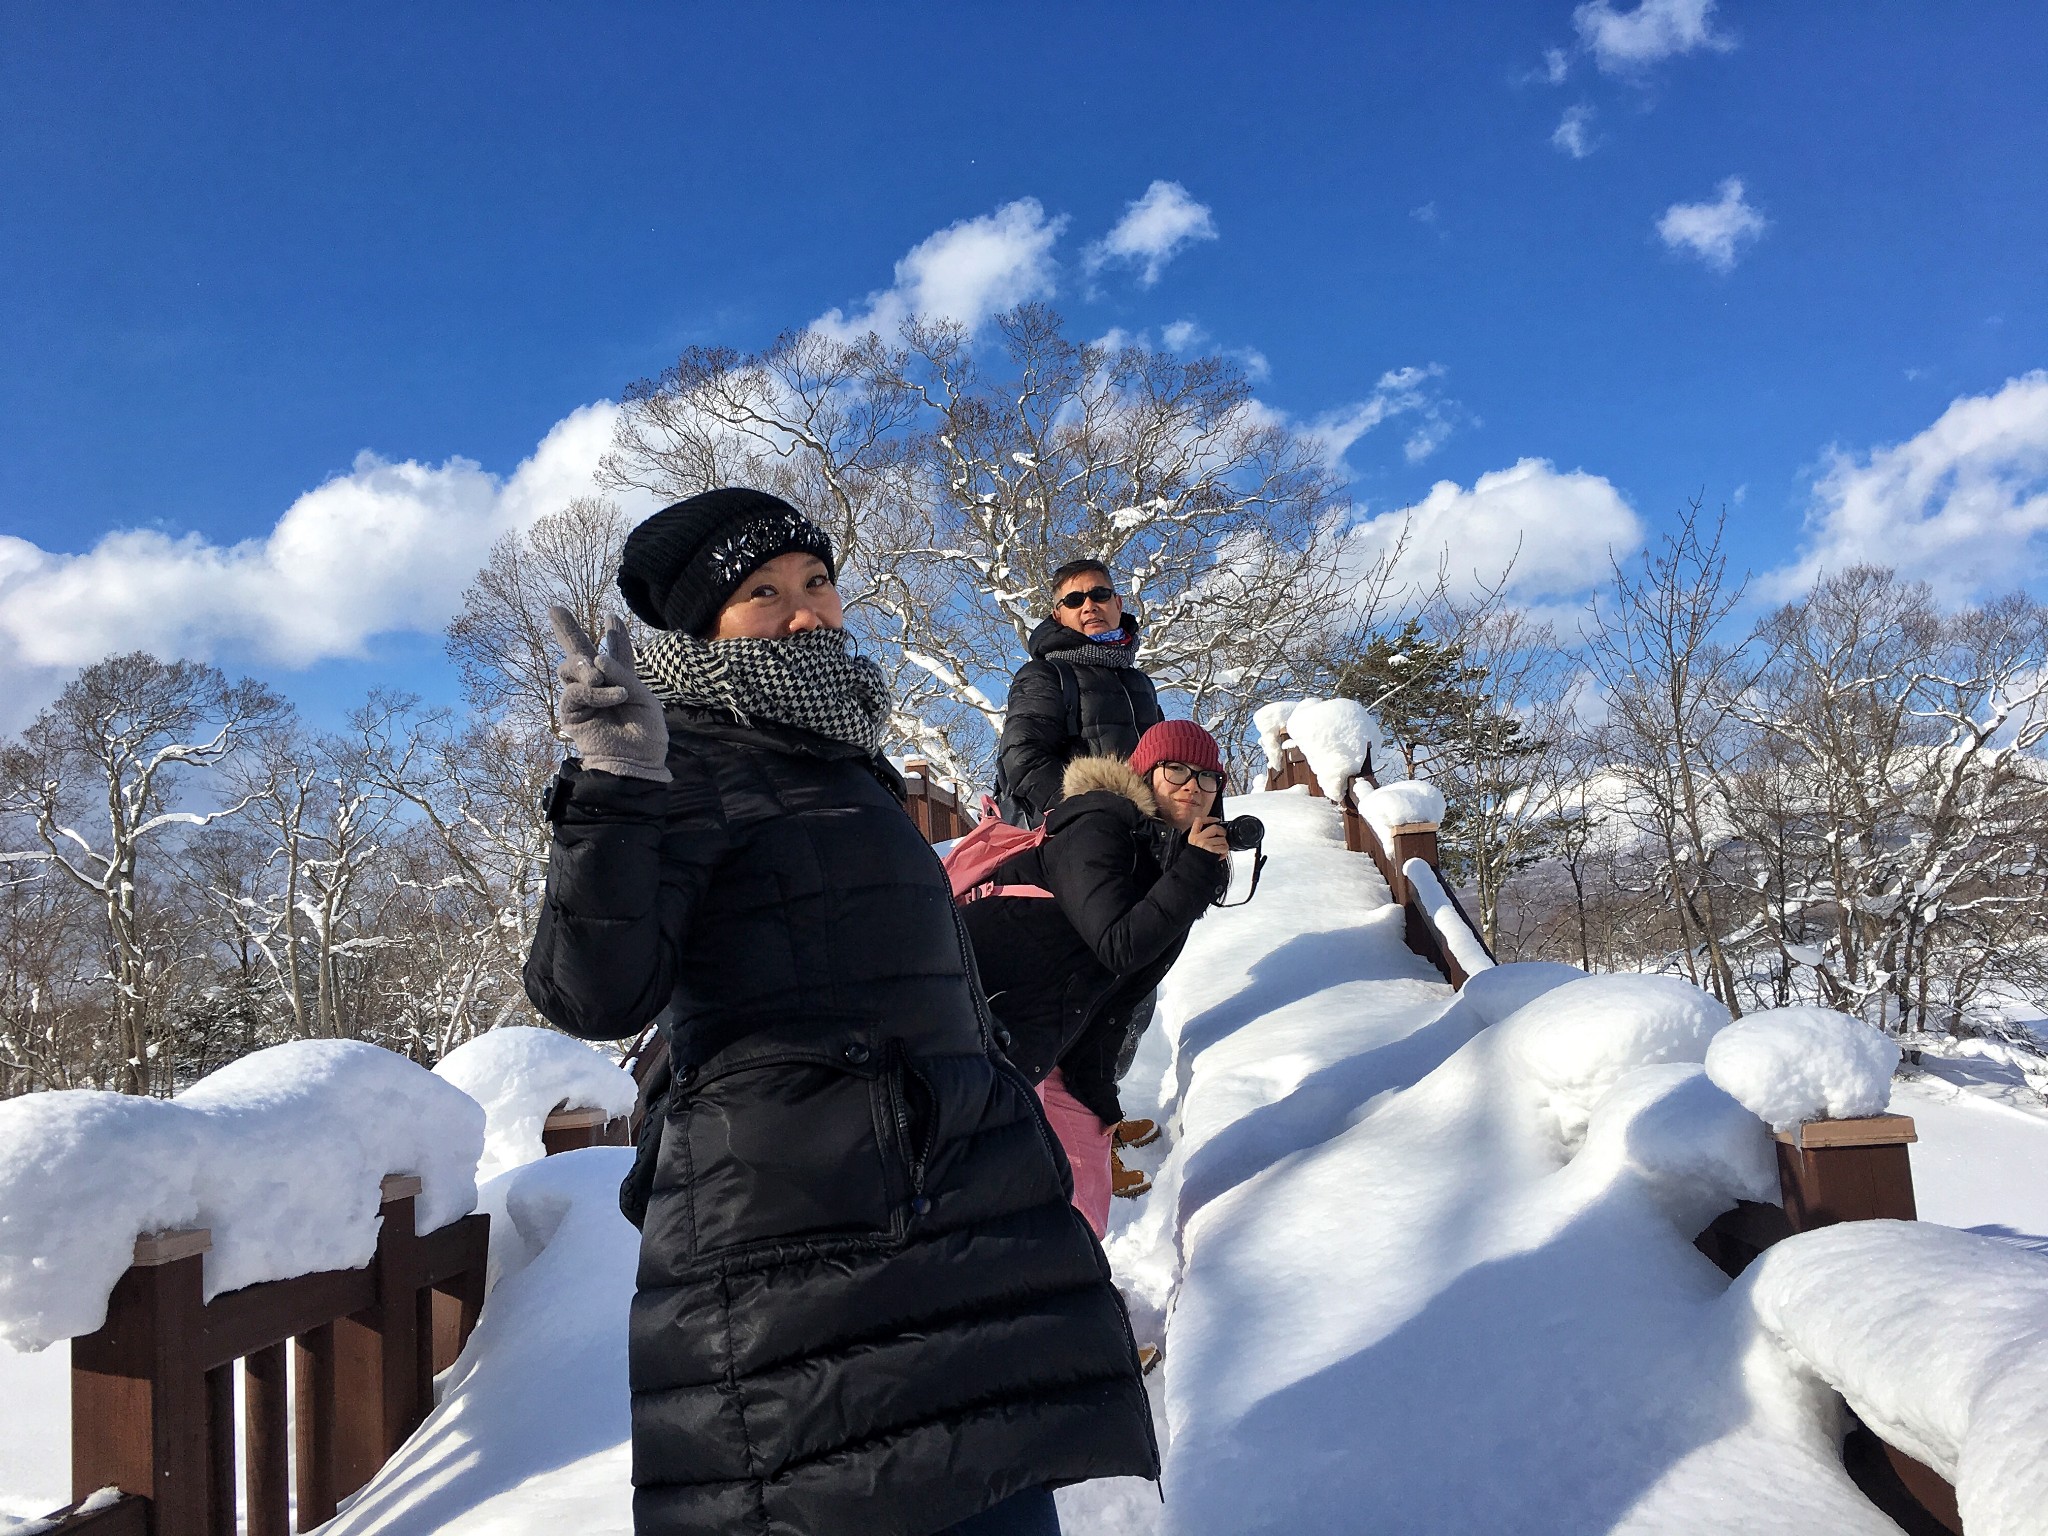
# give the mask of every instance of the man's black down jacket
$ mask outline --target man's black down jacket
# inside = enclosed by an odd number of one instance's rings
[[[676,1082],[655,1126],[658,1143],[629,1335],[636,1532],[767,1536],[924,1536],[1025,1488],[1112,1475],[1156,1476],[1159,1459],[1128,1325],[1099,1247],[1069,1203],[1066,1173],[1030,1088],[996,1050],[944,872],[893,794],[888,766],[820,736],[670,710],[670,785],[569,768],[526,986],[536,1006],[563,1029],[587,1038],[621,1037],[667,1009]]]
[[[1151,680],[1135,666],[1121,667],[1073,661],[1070,655],[1095,643],[1049,617],[1030,635],[1030,657],[1015,674],[1005,706],[1005,722],[998,753],[999,784],[1005,818],[1018,826],[1036,826],[1059,797],[1067,763],[1082,755],[1129,757],[1143,732],[1164,718]],[[1127,615],[1123,621],[1128,643],[1135,646],[1136,622]]]
[[[1069,1091],[1108,1125],[1124,1118],[1115,1085],[1115,1065],[1131,1007],[1155,988],[1178,957],[1193,924],[1223,891],[1228,872],[1225,860],[1187,843],[1186,836],[1155,817],[1153,795],[1121,759],[1084,757],[1070,764],[1063,779],[1064,795],[1046,818],[1046,839],[996,871],[998,883],[1040,886],[1056,899],[997,896],[974,901],[963,912],[992,1009],[1010,1033],[1010,1059],[1036,1084],[1058,1066]]]

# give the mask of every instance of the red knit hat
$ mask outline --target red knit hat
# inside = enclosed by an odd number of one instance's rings
[[[1184,720],[1165,720],[1151,727],[1143,733],[1129,759],[1129,767],[1142,778],[1161,762],[1178,762],[1220,773],[1224,771],[1219,749],[1212,735],[1195,722]]]

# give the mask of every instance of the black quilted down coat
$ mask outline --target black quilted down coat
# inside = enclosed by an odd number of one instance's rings
[[[970,903],[963,911],[992,1009],[1011,1035],[1010,1058],[1034,1084],[1060,1066],[1068,1091],[1108,1125],[1124,1118],[1115,1085],[1115,1066],[1132,1006],[1155,988],[1178,957],[1192,926],[1226,889],[1227,861],[1187,843],[1186,836],[1155,816],[1155,800],[1144,782],[1120,759],[1083,757],[1069,765],[1063,779],[1064,795],[1046,817],[1047,838],[996,871],[997,882],[1046,888],[1056,899],[993,896]]]
[[[545,900],[526,974],[527,993],[549,1020],[588,1039],[628,1035],[667,1008],[676,1085],[642,1141],[654,1154],[630,1341],[636,1532],[759,1536],[926,1536],[1026,1488],[1113,1475],[1157,1476],[1158,1454],[1129,1327],[1100,1249],[1068,1201],[1069,1181],[1031,1089],[997,1051],[942,867],[903,811],[889,765],[810,733],[669,710],[671,785],[565,768]]]
[[[1031,658],[1015,673],[1005,706],[1005,723],[998,750],[998,792],[1006,820],[1020,826],[1036,826],[1059,797],[1067,763],[1082,755],[1129,757],[1143,732],[1164,718],[1151,680],[1137,667],[1115,667],[1069,660],[1069,654],[1095,643],[1049,617],[1035,629],[1028,643]],[[1135,645],[1136,621],[1127,615],[1123,622],[1127,635]]]

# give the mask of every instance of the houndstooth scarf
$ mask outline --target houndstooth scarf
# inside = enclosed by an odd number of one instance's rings
[[[1059,659],[1083,664],[1116,668],[1134,666],[1138,647],[1135,635],[1130,635],[1118,643],[1099,643],[1085,638],[1081,644],[1067,647],[1051,653]]]
[[[659,632],[638,649],[636,663],[639,674],[662,701],[706,706],[729,713],[742,724],[751,724],[755,717],[809,731],[874,752],[880,744],[891,704],[884,675],[874,660],[855,654],[844,631],[820,628],[777,639],[731,639],[708,641],[677,631]]]

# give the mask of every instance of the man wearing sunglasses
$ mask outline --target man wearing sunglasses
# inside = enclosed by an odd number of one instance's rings
[[[1015,674],[1007,700],[1005,725],[999,745],[996,791],[1005,819],[1018,826],[1035,827],[1058,799],[1067,764],[1081,756],[1129,757],[1143,733],[1163,718],[1151,680],[1135,665],[1138,623],[1125,613],[1106,566],[1091,559],[1069,561],[1053,573],[1051,615],[1036,627],[1027,645],[1031,656]]]

